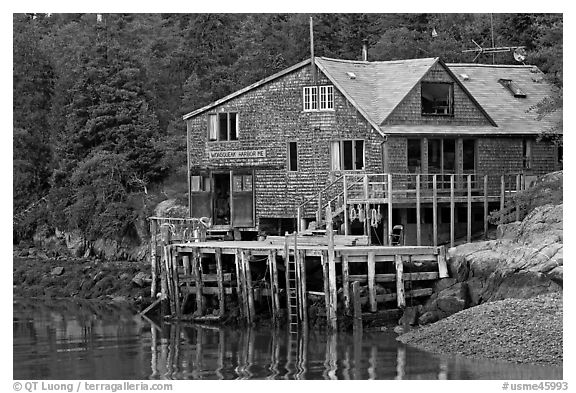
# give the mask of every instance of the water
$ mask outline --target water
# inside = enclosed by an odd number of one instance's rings
[[[456,357],[438,356],[409,347],[396,341],[394,333],[379,332],[356,334],[339,333],[335,335],[311,331],[300,340],[291,340],[285,331],[270,328],[232,329],[201,325],[181,324],[154,326],[125,308],[71,300],[15,300],[13,314],[13,379],[32,379],[322,379],[562,379],[562,367],[548,367],[513,364],[491,360],[473,360]]]

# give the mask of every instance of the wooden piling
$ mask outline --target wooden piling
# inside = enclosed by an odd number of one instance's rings
[[[437,247],[438,241],[438,231],[437,210],[437,175],[433,175],[433,245]]]
[[[472,224],[472,212],[471,214],[472,208],[471,202],[472,184],[471,176],[470,173],[467,177],[467,242],[469,243],[471,242]]]
[[[196,288],[196,315],[203,315],[204,313],[203,283],[202,278],[202,272],[201,255],[198,249],[194,248],[192,255],[192,266],[194,273]]]
[[[421,207],[420,180],[420,175],[416,173],[416,224],[417,234],[416,232],[417,238],[417,245],[421,247]]]
[[[225,302],[224,285],[223,281],[222,258],[222,248],[215,248],[215,255],[217,274],[218,295],[219,309],[219,316],[223,316],[225,312]]]
[[[349,315],[350,313],[350,299],[349,284],[350,286],[349,277],[349,260],[348,255],[344,254],[342,257],[342,275],[343,289],[344,303],[345,313]]]
[[[308,326],[307,307],[307,291],[306,280],[305,257],[305,251],[301,249],[300,254],[299,262],[300,276],[301,303],[302,319],[303,326]]]
[[[500,208],[501,212],[504,208],[505,204],[505,177],[503,174],[501,177],[501,181],[500,200]]]
[[[446,248],[442,246],[438,248],[438,262],[439,278],[447,278],[449,277],[446,258]]]
[[[362,329],[362,316],[360,296],[360,283],[357,281],[352,282],[353,316],[354,320],[353,321],[353,329]]]
[[[238,309],[242,318],[246,318],[245,311],[245,305],[244,298],[242,281],[241,266],[242,263],[239,249],[235,249],[235,263],[236,275],[237,297]]]
[[[321,256],[321,261],[323,276],[323,283],[325,304],[327,321],[327,326],[331,327],[332,315],[331,300],[329,280],[328,255],[328,251],[322,251]]]
[[[488,177],[486,174],[484,177],[484,204],[483,202],[484,212],[483,216],[484,218],[484,238],[487,239],[488,237],[488,217],[489,213],[488,208]]]
[[[177,254],[174,249],[171,256],[172,260],[172,264],[171,266],[172,270],[173,290],[175,313],[177,317],[181,317],[180,298],[180,291],[179,282]]]
[[[454,183],[454,175],[450,175],[450,246],[454,248],[455,232],[455,214]]]
[[[242,259],[244,265],[244,269],[246,288],[248,304],[249,318],[249,322],[251,325],[254,321],[255,313],[255,309],[253,292],[251,272],[250,267],[249,260],[249,256],[245,250],[241,251]]]
[[[397,294],[397,304],[399,309],[404,309],[406,305],[405,296],[405,291],[403,277],[403,264],[401,255],[395,255],[396,278]]]
[[[334,239],[334,235],[332,227],[332,215],[331,208],[329,205],[326,209],[327,230],[326,228],[328,240],[328,268],[329,278],[330,306],[331,311],[329,325],[332,330],[336,332],[337,326],[337,300],[336,275],[335,262]]]
[[[151,218],[150,221],[151,243],[150,242],[151,250],[150,248],[151,271],[152,280],[151,285],[151,299],[154,300],[156,299],[157,287],[157,262],[156,258],[157,258],[156,254],[157,250],[157,226],[156,219]]]
[[[388,245],[391,246],[392,244],[392,233],[393,223],[392,219],[393,213],[393,207],[392,203],[393,197],[392,178],[392,174],[388,174],[388,182],[388,218]]]
[[[296,232],[300,232],[304,230],[302,223],[302,210],[300,206],[297,209],[297,219]]]
[[[519,197],[518,197],[521,190],[521,175],[517,173],[516,178],[516,185],[515,206],[515,219],[516,221],[520,221],[520,211],[521,207],[519,201]]]
[[[278,277],[276,259],[276,251],[271,249],[268,253],[268,258],[270,269],[271,291],[271,298],[273,313],[273,320],[276,324],[276,320],[279,316],[280,305],[279,300],[279,294]]]
[[[175,316],[174,303],[174,296],[172,284],[172,275],[170,246],[164,246],[164,252],[165,256],[164,261],[166,281],[167,292],[168,300],[170,307],[170,314]]]
[[[371,251],[368,254],[368,259],[367,265],[368,269],[368,291],[370,307],[370,312],[377,312],[377,306],[375,288],[375,252]]]
[[[349,227],[349,223],[347,197],[347,178],[345,174],[343,177],[343,199],[344,213],[344,234],[348,236],[350,232]]]
[[[163,246],[163,254],[161,259],[160,268],[161,290],[161,312],[162,316],[169,314],[169,292],[167,280],[166,258],[167,254],[167,246]]]

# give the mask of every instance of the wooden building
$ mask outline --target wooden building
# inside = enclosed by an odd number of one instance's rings
[[[552,143],[537,142],[537,135],[556,120],[551,118],[538,119],[532,107],[550,94],[551,89],[536,66],[517,65],[446,64],[437,58],[374,62],[341,60],[318,57],[306,60],[186,115],[190,217],[211,217],[214,230],[234,232],[237,239],[254,239],[257,233],[281,235],[288,231],[307,228],[314,220],[321,227],[323,211],[329,202],[342,223],[342,232],[347,234],[370,233],[373,244],[390,244],[393,226],[403,225],[403,244],[438,244],[486,228],[486,212],[500,205],[504,193],[517,189],[531,177],[559,169],[562,155]]]

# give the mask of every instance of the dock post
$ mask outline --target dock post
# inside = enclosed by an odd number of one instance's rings
[[[362,329],[362,315],[360,297],[360,284],[357,280],[352,283],[352,288],[353,310],[353,319],[354,317],[353,326],[353,330]]]
[[[183,270],[184,275],[189,277],[191,274],[191,270],[190,259],[189,255],[186,254],[182,256]],[[184,297],[183,295],[183,298],[181,306],[181,315],[184,311],[184,310],[188,297],[189,299],[191,285],[188,279],[186,282],[186,293]]]
[[[269,261],[270,267],[271,289],[271,300],[273,308],[273,318],[275,324],[279,315],[280,306],[279,299],[279,294],[277,265],[276,262],[276,250],[270,250],[268,254]]]
[[[371,312],[377,312],[377,306],[375,288],[375,252],[372,251],[367,254],[368,280],[368,291],[370,307]]]
[[[172,277],[172,264],[171,251],[170,246],[166,245],[165,248],[165,262],[166,282],[168,299],[170,306],[170,314],[175,316],[174,293]]]
[[[520,205],[518,196],[520,191],[521,191],[521,178],[520,174],[516,174],[516,184],[515,205],[515,219],[516,221],[520,221]]]
[[[307,304],[307,296],[306,292],[307,292],[306,280],[305,259],[305,250],[300,250],[299,266],[300,272],[300,282],[301,300],[302,320],[302,324],[304,327],[308,327]]]
[[[503,211],[505,204],[505,177],[503,174],[501,177],[501,181],[500,200],[500,210]]]
[[[389,173],[387,177],[388,177],[388,212],[388,245],[391,246],[392,244],[392,236],[393,220],[392,222],[393,208],[392,203],[393,197],[392,176],[393,175]]]
[[[470,173],[467,177],[467,242],[469,243],[471,242],[472,224],[472,215],[471,211],[472,211],[471,203],[472,183],[471,177]]]
[[[327,325],[330,329],[331,323],[331,319],[332,321],[331,314],[332,310],[330,304],[331,304],[330,295],[329,276],[328,259],[328,255],[327,251],[322,251],[321,256],[321,261],[323,277],[323,284],[325,304],[327,323]]]
[[[454,183],[454,175],[450,175],[450,246],[454,248],[455,232],[455,201],[454,194],[455,190]]]
[[[484,230],[484,238],[487,239],[488,237],[488,214],[489,216],[488,207],[488,175],[485,175],[484,178]]]
[[[202,277],[202,273],[201,256],[200,251],[195,247],[192,255],[193,255],[192,265],[194,273],[195,280],[196,286],[196,314],[200,316],[204,314],[203,284]]]
[[[316,214],[317,228],[320,228],[322,219],[322,195],[320,191],[318,194],[318,199],[317,204],[318,202],[317,210]]]
[[[150,228],[151,238],[150,242],[151,247],[150,251],[151,269],[152,282],[151,283],[151,298],[153,302],[156,298],[157,288],[157,263],[156,259],[157,243],[157,226],[156,219],[152,218],[150,220]]]
[[[177,254],[174,249],[174,251],[171,256],[172,258],[172,265],[171,263],[172,273],[173,287],[175,315],[178,317],[181,317],[180,298],[179,278],[178,273],[178,265]]]
[[[437,247],[438,241],[438,236],[437,205],[437,174],[433,175],[433,245]]]
[[[344,233],[347,237],[348,236],[350,231],[349,228],[349,219],[348,215],[349,215],[348,209],[347,198],[347,179],[346,175],[343,175],[343,200],[344,212],[343,210],[344,216]]]
[[[247,296],[248,300],[249,322],[251,324],[253,324],[254,320],[255,309],[253,293],[251,272],[250,267],[249,260],[249,256],[244,250],[241,252],[244,268],[245,280]]]
[[[448,278],[449,276],[446,260],[446,249],[443,245],[437,249],[438,251],[438,258],[437,256],[438,264],[439,278]]]
[[[342,254],[342,274],[343,292],[345,312],[348,316],[350,313],[350,301],[349,284],[350,286],[349,277],[349,263],[347,254]]]
[[[241,260],[240,251],[239,249],[235,249],[235,261],[236,277],[237,299],[238,307],[241,318],[246,317],[244,308],[246,304],[244,300],[244,294],[242,282],[241,264],[242,264]]]
[[[333,331],[337,331],[337,300],[336,277],[335,261],[334,240],[334,235],[332,225],[332,215],[331,208],[329,205],[326,209],[327,230],[328,242],[328,265],[329,281],[330,303],[330,307],[331,311],[330,316],[330,327]]]
[[[223,316],[225,312],[225,299],[223,279],[222,262],[222,248],[215,248],[215,255],[217,274],[218,295],[219,307],[219,316]]]
[[[416,224],[417,234],[416,232],[417,238],[417,246],[421,246],[421,202],[420,197],[421,199],[420,190],[420,175],[416,174]]]
[[[297,220],[296,231],[294,232],[299,232],[303,231],[302,224],[302,208],[299,206],[297,209]]]
[[[395,257],[396,276],[397,296],[397,302],[398,308],[403,309],[406,307],[405,292],[403,276],[403,263],[401,255],[397,254]]]
[[[162,316],[169,314],[169,292],[167,280],[166,258],[167,254],[167,246],[163,246],[163,255],[161,259],[160,268],[161,290],[161,312]]]

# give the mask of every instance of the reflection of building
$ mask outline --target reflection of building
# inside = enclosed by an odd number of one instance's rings
[[[434,221],[438,226],[440,242],[447,240],[450,221],[458,237],[466,232],[470,219],[474,230],[482,229],[484,210],[482,195],[492,207],[499,205],[502,174],[537,175],[557,169],[560,164],[558,151],[552,144],[536,141],[537,134],[552,123],[551,118],[540,121],[528,110],[552,91],[535,66],[497,66],[473,64],[446,64],[437,58],[376,62],[314,58],[313,62],[306,60],[184,116],[187,123],[190,178],[190,210],[193,217],[212,217],[217,230],[264,231],[269,234],[281,234],[293,228],[297,205],[310,198],[324,205],[331,201],[341,206],[334,208],[349,225],[346,230],[371,232],[373,242],[386,242],[392,225],[403,224],[407,230],[406,242],[416,244],[416,223],[420,224],[421,244],[431,244],[439,240],[430,238]],[[348,218],[346,212],[364,205],[370,210],[380,207],[384,220],[372,229]],[[364,194],[351,195],[348,202],[333,199],[345,189],[341,181],[331,195],[321,189],[346,174],[349,187],[357,186]],[[319,218],[316,209],[303,206],[302,218],[308,222]],[[363,176],[364,174],[393,174],[392,191],[403,195],[388,197],[388,176]],[[431,192],[434,182],[440,194],[437,209],[433,211]],[[505,180],[505,191],[516,190],[516,178]],[[415,198],[417,181],[423,196],[417,212]],[[451,181],[455,190],[454,208],[450,208],[449,193]],[[468,211],[467,201],[468,181],[471,189],[472,202]],[[484,176],[490,176],[485,187]],[[391,217],[387,217],[392,202]]]

